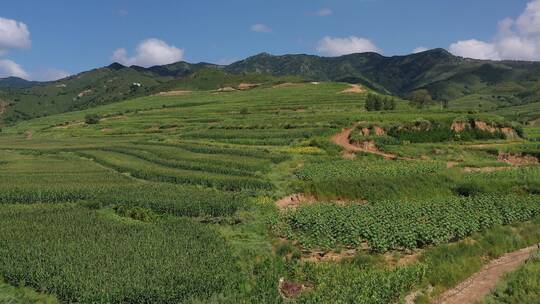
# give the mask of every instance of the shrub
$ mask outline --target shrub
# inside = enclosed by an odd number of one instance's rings
[[[467,182],[469,183],[464,183],[457,186],[453,189],[455,193],[461,196],[468,197],[480,194],[485,192],[485,188],[480,185],[476,183]]]
[[[100,120],[100,116],[96,114],[86,114],[85,117],[85,123],[88,124],[98,124]]]
[[[114,209],[117,214],[123,217],[127,217],[130,218],[144,222],[150,222],[155,220],[158,216],[151,210],[146,208],[138,207],[134,206],[134,207],[122,205],[118,206],[115,206]]]

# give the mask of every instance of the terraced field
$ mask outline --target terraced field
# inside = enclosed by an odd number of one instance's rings
[[[0,215],[4,220],[0,224],[0,296],[13,301],[84,303],[307,303],[397,303],[413,293],[419,304],[434,300],[500,255],[540,242],[540,170],[538,163],[540,148],[534,140],[535,126],[525,126],[522,137],[520,125],[504,113],[481,113],[411,108],[407,101],[398,100],[396,110],[367,112],[364,108],[365,93],[343,93],[350,85],[324,82],[268,86],[233,92],[196,91],[174,96],[154,96],[138,98],[85,110],[38,118],[3,128],[0,134]],[[345,128],[353,130],[344,140],[359,149],[346,153],[330,139]],[[285,196],[293,208],[278,209],[274,202]],[[98,123],[87,123],[86,115],[98,115]],[[398,160],[388,160],[377,154],[394,154]],[[378,133],[362,134],[377,127]]]

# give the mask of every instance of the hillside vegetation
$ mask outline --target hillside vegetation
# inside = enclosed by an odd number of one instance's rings
[[[0,224],[0,301],[65,303],[399,303],[412,293],[419,303],[429,303],[501,255],[540,242],[540,147],[532,135],[539,134],[539,125],[519,123],[527,114],[492,111],[481,112],[432,106],[422,107],[400,98],[381,95],[368,87],[341,82],[307,81],[295,77],[248,70],[246,75],[225,68],[205,67],[191,73],[159,84],[151,95],[20,121],[2,128],[0,135],[0,216],[5,219]],[[370,108],[368,100],[392,100],[388,107]],[[510,287],[519,278],[526,269],[507,280]],[[116,66],[121,71],[132,73],[135,69]],[[532,279],[525,290],[536,290]],[[503,285],[498,293],[508,293]]]
[[[145,68],[135,66],[125,67],[117,63],[56,81],[43,83],[29,82],[12,77],[0,80],[0,119],[5,124],[11,124],[18,121],[76,110],[80,110],[141,96],[146,96],[167,91],[196,90],[211,90],[237,88],[241,83],[256,84],[308,81],[333,81],[360,84],[378,92],[408,98],[414,91],[425,91],[434,104],[444,105],[452,109],[482,111],[532,104],[540,101],[540,64],[531,62],[491,61],[467,59],[454,56],[441,48],[411,55],[387,57],[374,53],[353,54],[337,57],[322,57],[311,55],[291,55],[275,56],[264,53],[224,66],[205,63],[192,64],[183,62]],[[536,116],[523,116],[524,119],[532,119]],[[135,82],[142,86],[133,86]]]

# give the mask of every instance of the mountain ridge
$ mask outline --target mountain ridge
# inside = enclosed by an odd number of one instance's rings
[[[13,77],[0,79],[0,101],[8,105],[0,118],[7,123],[58,113],[82,109],[154,93],[164,90],[181,89],[192,78],[197,78],[198,72],[203,75],[197,82],[207,81],[213,85],[198,85],[194,89],[216,89],[223,85],[250,75],[267,75],[275,77],[295,76],[308,81],[330,81],[358,83],[378,92],[406,98],[413,90],[426,89],[436,100],[473,108],[480,104],[493,108],[518,105],[540,101],[540,62],[476,60],[455,56],[444,49],[438,48],[418,53],[406,55],[386,56],[372,52],[351,54],[335,57],[327,57],[305,54],[294,54],[274,55],[264,52],[227,65],[220,65],[206,62],[192,63],[181,61],[165,65],[158,65],[146,68],[134,65],[128,67],[116,62],[106,66],[86,71],[56,81],[35,82]],[[132,83],[140,83],[142,87],[134,88]]]

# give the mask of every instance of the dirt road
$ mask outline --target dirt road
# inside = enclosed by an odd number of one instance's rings
[[[515,270],[520,266],[539,248],[536,245],[506,254],[484,266],[482,269],[454,288],[444,293],[435,303],[440,304],[472,304],[483,299],[496,285],[503,275]]]
[[[351,128],[346,128],[341,132],[337,134],[332,137],[332,141],[339,146],[343,147],[344,151],[344,157],[348,157],[355,152],[361,152],[374,154],[382,156],[388,159],[397,159],[396,155],[374,150],[364,149],[360,147],[354,145],[350,143],[349,137],[353,129]]]

